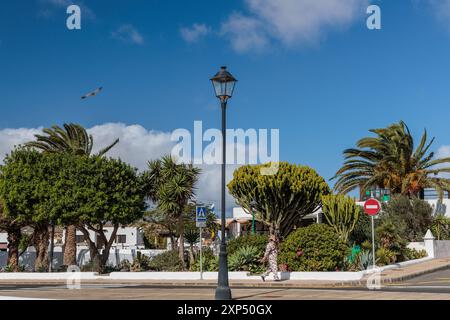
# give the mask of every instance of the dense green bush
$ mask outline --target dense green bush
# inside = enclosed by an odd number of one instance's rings
[[[362,214],[359,214],[357,222],[352,232],[350,233],[349,240],[350,243],[359,244],[359,245],[365,242],[366,241],[371,241],[371,217],[364,213],[360,213]]]
[[[119,266],[119,270],[125,269],[123,270],[129,269],[129,271],[137,272],[146,271],[152,268],[150,267],[151,259],[145,255],[138,251],[137,254],[136,258],[134,259],[132,264],[128,266],[126,263],[127,261],[129,265],[129,261],[125,260],[126,262],[123,261],[124,265]]]
[[[156,256],[149,262],[148,266],[150,270],[159,271],[168,271],[166,272],[182,271],[183,268],[180,262],[178,255],[178,251],[174,250],[170,250],[172,251],[167,251],[160,254]]]
[[[426,201],[416,198],[411,199],[406,196],[393,196],[390,201],[382,204],[383,210],[382,219],[388,218],[396,220],[396,223],[404,223],[405,227],[400,236],[409,241],[422,241],[423,237],[428,229],[431,228],[433,221],[432,213],[433,209]]]
[[[403,253],[405,260],[412,260],[419,259],[427,257],[428,253],[424,250],[422,250],[418,251],[414,249],[406,248]]]
[[[375,233],[376,235],[376,248],[382,248],[389,251],[381,251],[383,260],[379,263],[383,265],[390,260],[392,262],[400,262],[406,260],[403,254],[405,250],[407,245],[407,241],[405,238],[405,234],[406,224],[403,220],[398,217],[394,216],[382,216],[378,226],[377,225]],[[390,259],[391,253],[395,254],[395,258]]]
[[[300,228],[290,234],[282,244],[279,257],[279,263],[287,264],[289,269],[293,271],[334,271],[343,267],[346,258],[349,252],[349,248],[344,241],[340,239],[336,232],[329,226],[325,224],[314,224],[307,227]]]
[[[248,246],[252,247],[256,247],[259,255],[261,257],[263,256],[268,242],[268,235],[256,234],[254,235],[249,235],[237,237],[229,241],[227,245],[227,250],[230,255],[234,253],[243,247]]]
[[[376,249],[376,261],[377,265],[382,265],[380,266],[396,263],[398,258],[398,253],[384,247],[383,247]]]
[[[211,248],[203,248],[202,254],[203,270],[204,271],[218,271],[218,256],[215,256]],[[200,270],[200,258],[198,254],[197,256],[194,264],[190,266],[190,271],[195,271],[199,272]]]

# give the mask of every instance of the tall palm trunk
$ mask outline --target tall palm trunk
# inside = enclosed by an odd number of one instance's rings
[[[170,236],[171,244],[171,248],[174,252],[175,251],[177,247],[176,244],[176,240],[174,235],[172,233]]]
[[[35,266],[35,271],[47,271],[48,267],[48,251],[49,239],[48,224],[40,224],[35,227],[34,232],[33,243],[36,251]]]
[[[189,263],[191,268],[194,265],[195,261],[194,252],[194,248],[193,243],[190,243],[190,248],[189,252],[190,254],[190,258]]]
[[[7,239],[8,243],[7,248],[8,248],[8,252],[7,265],[12,268],[13,271],[18,271],[19,263],[19,246],[21,235],[21,229],[18,227],[11,227],[8,231]]]
[[[65,242],[64,247],[64,251],[63,264],[66,266],[76,265],[77,263],[76,259],[77,257],[77,253],[76,232],[76,226],[74,225],[68,225],[66,228]]]
[[[184,221],[183,216],[181,213],[178,218],[179,239],[179,248],[178,246],[179,253],[179,257],[181,265],[183,269],[185,268],[184,257]]]

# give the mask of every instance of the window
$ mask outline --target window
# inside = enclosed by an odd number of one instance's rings
[[[76,235],[76,242],[79,243],[84,243],[85,239],[85,236],[83,235]]]
[[[126,235],[117,235],[116,238],[116,243],[126,243]]]

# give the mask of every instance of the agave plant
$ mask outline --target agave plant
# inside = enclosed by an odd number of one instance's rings
[[[360,269],[362,270],[366,270],[372,265],[373,261],[373,255],[371,251],[367,250],[364,250],[359,253],[359,261]]]
[[[251,265],[257,263],[258,259],[259,253],[257,248],[253,246],[246,246],[239,248],[236,252],[232,254],[229,258],[228,265],[229,263],[229,269],[233,271],[249,271]]]

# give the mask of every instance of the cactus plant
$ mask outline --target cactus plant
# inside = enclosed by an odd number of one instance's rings
[[[349,236],[352,231],[355,227],[361,210],[359,206],[355,203],[354,199],[347,197],[343,195],[338,195],[330,194],[322,196],[322,210],[324,215],[327,222],[336,232],[343,241],[348,241]]]

